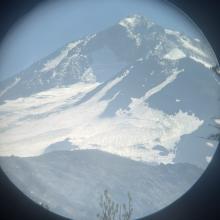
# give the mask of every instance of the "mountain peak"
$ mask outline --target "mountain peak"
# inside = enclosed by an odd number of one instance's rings
[[[133,28],[137,26],[144,25],[153,25],[153,22],[151,22],[144,17],[144,16],[136,14],[135,14],[128,16],[125,18],[121,20],[120,20],[119,24],[122,26],[126,27],[126,28],[130,27],[128,28]]]

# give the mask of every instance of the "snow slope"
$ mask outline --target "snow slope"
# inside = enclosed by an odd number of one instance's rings
[[[111,99],[101,100],[106,94],[110,90],[128,76],[131,71],[127,70],[117,77],[109,81],[104,87],[88,100],[80,104],[74,105],[81,98],[83,98],[83,91],[87,92],[97,84],[76,84],[70,88],[53,89],[46,92],[23,99],[21,98],[14,101],[9,101],[0,107],[0,110],[3,114],[1,125],[0,154],[6,156],[12,155],[21,156],[36,156],[43,153],[49,145],[67,139],[79,149],[98,149],[136,160],[141,160],[153,163],[172,163],[175,156],[175,146],[183,135],[190,134],[201,126],[204,122],[193,114],[189,114],[180,110],[172,115],[165,114],[163,111],[151,108],[145,102],[149,97],[159,92],[176,78],[182,71],[173,70],[173,73],[169,76],[161,83],[157,85],[138,98],[132,98],[127,109],[118,109],[113,118],[99,117],[117,96],[117,92]],[[157,145],[162,145],[170,152],[166,155],[161,155],[160,151],[153,149]],[[68,92],[71,91],[71,97]]]

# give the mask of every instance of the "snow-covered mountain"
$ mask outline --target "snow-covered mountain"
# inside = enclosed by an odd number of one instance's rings
[[[220,110],[219,100],[220,82],[215,70],[218,66],[212,51],[203,39],[194,39],[176,31],[164,28],[139,15],[132,15],[121,20],[116,24],[100,32],[69,43],[52,54],[35,63],[27,69],[5,81],[0,83],[0,165],[9,177],[24,193],[37,202],[48,206],[50,210],[62,215],[79,219],[94,219],[98,211],[98,202],[100,194],[107,188],[118,202],[124,202],[127,192],[131,193],[134,203],[134,217],[140,217],[159,210],[177,199],[191,187],[203,172],[199,167],[206,168],[214,153],[218,143],[205,138],[216,132],[215,124],[220,124],[219,114]]]
[[[64,151],[45,154],[38,157],[28,158],[11,157],[1,159],[1,164],[6,172],[23,192],[39,204],[42,204],[58,214],[72,219],[81,220],[90,220],[97,219],[95,215],[101,212],[99,205],[100,197],[106,188],[114,200],[119,203],[127,203],[127,193],[131,193],[134,212],[132,218],[142,217],[163,208],[171,203],[179,197],[192,186],[202,173],[202,170],[193,165],[187,164],[174,164],[154,166],[149,165],[95,150],[87,150],[85,151],[74,151],[69,153]]]
[[[1,103],[0,108],[1,119],[0,130],[0,156],[36,156],[55,149],[66,149],[70,150],[81,149],[97,149],[129,158],[135,160],[158,164],[162,163],[189,162],[205,167],[207,164],[206,157],[213,155],[217,142],[207,142],[204,138],[216,130],[208,124],[214,124],[213,116],[219,116],[219,103],[220,81],[210,67],[217,65],[215,59],[207,45],[200,39],[194,39],[178,32],[164,28],[148,20],[144,16],[134,15],[121,20],[116,24],[100,32],[70,43],[47,57],[34,64],[28,69],[1,83],[0,88]]]
[[[29,96],[38,92],[55,87],[63,87],[78,82],[92,82],[96,81],[101,82],[105,81],[113,77],[123,68],[127,68],[137,60],[147,59],[150,56],[154,55],[161,59],[174,61],[186,57],[198,62],[207,67],[210,67],[214,65],[213,57],[209,49],[198,39],[192,39],[176,31],[165,29],[160,26],[149,21],[143,16],[136,15],[125,18],[117,24],[101,32],[86,37],[77,41],[73,41],[54,53],[34,64],[29,68],[5,81],[1,83],[0,96],[2,100]]]

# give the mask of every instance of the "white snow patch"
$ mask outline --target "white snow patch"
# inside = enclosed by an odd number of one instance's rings
[[[160,49],[162,45],[162,41],[161,41],[155,46],[155,50],[159,50]]]
[[[63,50],[57,57],[53,59],[48,61],[48,62],[44,64],[44,67],[39,71],[42,72],[43,72],[53,69],[60,64],[61,61],[67,56],[68,52],[67,48],[66,50]]]
[[[88,83],[79,83],[63,88],[55,88],[24,98],[19,98],[15,100],[6,100],[4,104],[0,106],[0,130],[5,128],[12,127],[14,123],[16,124],[24,118],[27,118],[27,122],[29,117],[37,117],[43,114],[50,113],[62,106],[66,104],[73,104],[78,101],[88,92],[97,87],[99,83],[90,84]],[[21,124],[24,122],[20,122]],[[1,131],[0,134],[1,137]]]
[[[87,102],[89,103],[93,103],[98,101],[103,97],[104,97],[109,90],[125,78],[130,72],[131,71],[127,70],[120,75],[122,76],[117,77],[108,83],[107,84],[107,85],[103,88],[93,97]]]
[[[176,102],[181,102],[181,100],[180,99],[176,99]]]
[[[85,47],[88,43],[89,42],[95,37],[96,37],[96,34],[92,34],[88,36],[87,36],[85,40],[84,39],[84,44],[83,44]]]
[[[168,77],[167,78],[167,79],[158,85],[149,90],[145,93],[144,97],[142,97],[143,101],[145,101],[151,97],[153,95],[159,92],[160,91],[169,84],[173,82],[177,77],[178,75],[184,71],[184,69],[179,70],[175,69],[173,69],[173,73]]]
[[[214,144],[210,142],[206,142],[206,145],[212,148],[214,147]]]
[[[96,80],[96,76],[95,76],[91,67],[90,67],[87,69],[86,70],[83,74],[81,78],[81,79],[83,82],[87,82],[94,83]]]
[[[214,120],[216,124],[220,125],[220,119],[216,119]]]
[[[207,68],[211,68],[212,66],[212,65],[202,59],[198,57],[196,57],[192,55],[190,55],[190,58],[197,62],[201,64]]]
[[[163,57],[166,59],[175,60],[183,59],[182,58],[186,57],[186,56],[183,51],[177,48],[175,48],[173,49]]]
[[[77,40],[79,41],[72,42],[67,45],[68,50],[69,49],[73,49],[79,45],[79,44],[83,42],[82,40]]]
[[[197,54],[198,55],[202,56],[203,57],[207,57],[206,53],[204,51],[203,52],[201,48],[194,46],[192,42],[188,39],[184,38],[180,38],[180,40],[185,48],[190,50]]]
[[[117,112],[117,116],[125,120],[126,117],[129,124],[133,125],[134,127],[130,133],[131,137],[124,136],[129,142],[131,146],[144,143],[145,149],[132,149],[133,153],[133,159],[142,158],[142,160],[150,162],[165,163],[171,163],[175,157],[175,145],[179,142],[182,135],[191,133],[200,127],[204,123],[193,115],[190,115],[181,111],[173,115],[167,115],[162,111],[153,109],[148,106],[138,99],[132,99],[132,102],[129,106],[129,110],[120,110]],[[165,147],[170,153],[166,156],[162,156],[158,154],[158,152],[153,150],[153,147],[157,145],[161,145]],[[129,155],[129,149],[124,149],[126,145],[123,145],[123,149]],[[126,125],[122,128],[126,129]],[[119,155],[123,155],[122,151]]]
[[[209,164],[211,162],[212,158],[212,156],[206,156],[206,160]]]
[[[0,92],[0,97],[4,95],[7,91],[14,87],[20,80],[20,78],[18,77],[16,77],[14,82],[3,90],[3,91]]]
[[[55,71],[53,71],[52,78],[55,78],[57,76],[57,72]]]
[[[138,61],[143,61],[143,58],[139,58],[139,59],[136,60]]]
[[[195,41],[200,42],[201,42],[201,40],[197,38],[194,38]]]
[[[135,15],[128,17],[124,19],[119,22],[120,25],[125,27],[126,28],[135,28],[139,23],[140,25],[141,17],[138,15]]]
[[[59,65],[63,59],[67,56],[69,51],[76,47],[76,46],[82,42],[82,40],[77,41],[72,43],[69,43],[60,53],[60,54],[53,59],[50,60],[45,63],[43,68],[39,71],[42,72],[48,71],[52,69],[53,69]]]
[[[180,36],[180,32],[169,29],[165,29],[165,33],[170,34],[168,35]]]
[[[131,17],[128,17],[124,19],[119,22],[119,25],[123,26],[127,30],[129,38],[133,39],[134,40],[135,40],[137,48],[138,47],[140,47],[142,41],[141,38],[140,33],[139,33],[135,31],[135,27],[140,23],[140,16],[136,15],[135,15]],[[151,25],[150,22],[148,22],[148,26],[153,25],[153,22]]]

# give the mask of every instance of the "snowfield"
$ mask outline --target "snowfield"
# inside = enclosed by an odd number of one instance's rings
[[[177,146],[185,135],[189,135],[200,129],[205,122],[195,111],[178,109],[171,113],[159,108],[151,106],[149,100],[164,91],[185,74],[183,63],[197,69],[201,72],[201,80],[205,80],[203,71],[209,72],[214,63],[214,59],[205,48],[200,39],[190,38],[179,32],[164,28],[139,15],[133,15],[121,20],[116,24],[100,32],[69,43],[59,50],[38,62],[28,69],[5,83],[0,90],[1,101],[0,110],[0,156],[8,156],[12,155],[24,157],[42,155],[50,145],[67,141],[72,145],[74,150],[96,149],[136,160],[159,164],[173,163],[176,157]],[[188,98],[175,97],[173,108],[177,105],[184,107],[189,104]],[[171,96],[165,98],[169,104]],[[210,99],[214,102],[215,96]],[[115,47],[117,43],[121,48]],[[202,83],[198,85],[200,90]],[[201,96],[199,90],[197,96]],[[207,160],[204,155],[203,160]],[[183,86],[187,87],[187,83]]]
[[[36,156],[42,154],[49,145],[67,139],[80,150],[91,149],[97,149],[125,157],[135,160],[140,160],[153,163],[172,163],[175,157],[175,146],[183,135],[190,134],[201,126],[204,122],[192,114],[180,111],[173,115],[169,115],[160,110],[150,108],[146,102],[149,97],[159,92],[170,83],[175,80],[182,71],[173,70],[173,72],[165,81],[146,92],[144,96],[137,99],[132,98],[130,103],[127,109],[119,109],[113,118],[105,118],[99,117],[102,113],[111,102],[118,94],[116,93],[110,100],[101,100],[110,89],[121,81],[129,74],[129,69],[120,76],[110,81],[94,96],[87,101],[77,105],[73,105],[78,101],[87,93],[98,86],[98,83],[89,84],[85,83],[79,83],[67,88],[56,88],[25,98],[20,98],[12,101],[8,101],[4,104],[0,106],[1,120],[0,156],[8,156],[12,155],[25,157],[30,156]],[[153,148],[158,145],[164,146],[170,152],[166,155],[161,155],[159,151]]]

